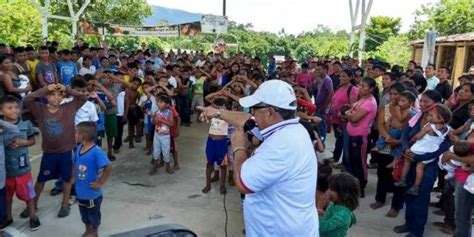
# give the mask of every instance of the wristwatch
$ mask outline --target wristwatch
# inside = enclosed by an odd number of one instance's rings
[[[218,109],[217,111],[216,116],[217,119],[221,119],[221,113]]]

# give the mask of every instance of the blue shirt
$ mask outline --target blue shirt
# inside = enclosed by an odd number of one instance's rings
[[[82,200],[92,200],[97,198],[102,195],[102,189],[100,188],[96,190],[93,189],[89,186],[100,178],[99,171],[109,165],[110,162],[105,154],[98,146],[94,146],[87,151],[81,154],[81,149],[83,146],[82,144],[77,147],[76,154],[73,159],[75,163],[74,167],[75,171],[76,184],[75,185],[77,197]]]
[[[23,146],[21,147],[13,148],[9,147],[5,147],[5,155],[6,169],[7,177],[15,177],[23,175],[31,172],[31,167],[28,154],[28,146]],[[20,131],[20,135],[18,138],[23,140],[27,140],[32,137],[34,137],[34,132],[33,127],[30,121],[23,121],[20,119],[16,124]]]
[[[60,78],[61,78],[62,82],[65,86],[70,86],[70,84],[72,80],[78,73],[77,67],[76,63],[69,61],[70,62],[59,61],[57,64],[58,69]]]

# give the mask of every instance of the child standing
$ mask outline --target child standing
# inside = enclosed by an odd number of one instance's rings
[[[58,214],[60,218],[68,216],[70,211],[69,202],[69,198],[72,184],[71,180],[72,176],[72,151],[76,145],[74,138],[74,134],[75,130],[74,123],[75,114],[87,100],[87,95],[65,87],[60,84],[50,84],[50,85],[28,95],[24,100],[25,107],[29,109],[38,122],[39,128],[41,132],[43,156],[37,181],[35,185],[35,190],[36,194],[35,201],[35,207],[38,207],[38,202],[41,194],[47,181],[61,177],[64,182],[64,187],[63,198],[61,208]],[[75,98],[70,103],[60,104],[67,92]],[[48,104],[37,102],[34,100],[46,97]],[[27,208],[21,215],[24,219],[29,216],[29,212]]]
[[[19,199],[27,203],[30,216],[30,222],[29,220],[30,230],[33,231],[38,230],[41,224],[36,214],[34,203],[35,191],[34,193],[31,171],[31,167],[28,155],[28,147],[35,144],[33,125],[28,121],[24,121],[20,119],[20,102],[16,97],[10,96],[5,96],[1,104],[1,111],[5,121],[17,126],[20,131],[20,136],[8,147],[5,150],[6,171],[7,177],[6,183],[7,189],[7,198],[8,202],[7,209],[7,222],[13,222],[12,215],[12,209],[13,197],[15,193]]]
[[[104,152],[99,147],[95,145],[96,126],[94,122],[82,122],[77,126],[75,136],[77,142],[81,144],[76,148],[76,154],[74,157],[74,173],[76,181],[75,187],[76,189],[80,213],[82,221],[85,225],[86,230],[83,236],[90,237],[98,237],[98,228],[101,223],[101,214],[102,192],[101,188],[105,183],[112,169],[112,167]]]
[[[166,173],[173,174],[174,172],[170,165],[170,145],[171,139],[170,130],[174,123],[173,115],[170,109],[171,101],[170,97],[164,96],[160,96],[157,98],[157,102],[158,110],[154,114],[153,121],[155,128],[153,143],[153,165],[152,169],[149,174],[152,175],[156,174],[158,169],[160,154],[162,154],[164,162],[166,163]]]
[[[228,132],[228,128],[229,124],[223,120],[214,117],[211,121],[211,125],[209,131],[209,136],[207,141],[206,150],[207,161],[206,172],[206,186],[202,190],[203,193],[208,193],[211,188],[211,175],[214,169],[214,164],[218,164],[221,168],[220,191],[223,195],[227,193],[225,186],[227,169],[227,165],[224,158],[227,152],[228,139],[227,138]],[[224,99],[220,98],[213,99],[213,107],[217,109],[226,109],[225,104],[228,102]]]
[[[428,119],[428,124],[425,125],[422,130],[415,135],[410,142],[416,142],[410,147],[410,151],[416,155],[421,155],[436,151],[444,140],[450,131],[449,122],[451,121],[452,115],[451,111],[446,106],[438,104],[429,112]],[[424,161],[416,163],[416,176],[414,185],[406,193],[413,195],[418,195],[419,187],[422,181],[425,165],[433,161],[433,160]],[[409,159],[405,159],[401,176],[399,181],[393,184],[398,187],[406,187],[406,175],[408,174],[410,167],[413,162]]]
[[[324,214],[319,218],[319,231],[321,237],[345,237],[349,228],[357,222],[353,212],[359,206],[359,183],[357,179],[348,173],[339,173],[329,177],[328,183],[329,185],[329,198],[331,202],[328,207],[324,210]]]
[[[39,50],[40,55],[39,58],[39,62],[37,65],[35,70],[36,74],[36,78],[39,84],[39,87],[44,87],[51,84],[58,83],[59,81],[58,77],[57,70],[53,63],[50,62],[50,57],[48,48],[45,46],[41,46]]]
[[[149,83],[151,82],[145,81],[142,85],[142,87],[145,92],[145,94],[140,97],[139,105],[142,109],[142,111],[144,115],[144,125],[146,144],[145,148],[146,154],[147,155],[151,155],[152,145],[153,134],[152,133],[153,128],[152,119],[152,115],[151,111],[152,107],[151,97],[151,93],[147,93],[152,86],[154,85]]]
[[[142,82],[140,78],[133,78],[130,84],[130,87],[126,89],[125,94],[125,114],[123,119],[124,121],[128,120],[128,137],[127,141],[129,142],[129,148],[135,148],[134,143],[134,137],[137,142],[141,141],[140,140],[138,135],[136,135],[138,125],[142,116],[141,110],[138,104],[138,100],[141,94],[137,91],[140,87]]]

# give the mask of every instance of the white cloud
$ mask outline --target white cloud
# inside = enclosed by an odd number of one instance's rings
[[[229,19],[241,23],[252,23],[255,30],[264,31],[277,32],[284,28],[287,33],[299,34],[303,31],[310,31],[320,24],[328,26],[333,30],[350,29],[349,5],[347,0],[294,0],[290,1],[274,0],[227,0],[227,15]],[[438,2],[435,0],[374,0],[371,11],[370,16],[376,16],[380,15],[394,17],[400,17],[402,20],[402,32],[407,32],[411,23],[412,25],[414,18],[413,13],[424,4]],[[179,9],[191,12],[221,15],[223,7],[222,6],[223,0],[148,0],[149,4]]]

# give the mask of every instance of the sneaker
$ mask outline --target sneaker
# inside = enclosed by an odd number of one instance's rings
[[[58,188],[54,188],[50,191],[50,195],[53,196],[55,196],[63,192],[61,191],[63,190],[56,189]]]
[[[407,195],[408,194],[412,195],[417,196],[419,191],[419,187],[414,185],[407,191]]]
[[[70,213],[70,207],[68,206],[66,207],[61,207],[61,208],[58,214],[58,217],[61,218],[67,217]]]
[[[399,187],[405,187],[407,186],[406,181],[404,178],[400,178],[400,180],[394,183],[394,186]]]
[[[41,225],[40,220],[39,222],[39,218],[35,217],[37,218],[31,218],[29,222],[30,227],[30,231],[35,231],[39,229]]]
[[[7,220],[9,219],[6,219],[0,223],[0,229],[3,229],[7,227],[13,223],[13,219]]]
[[[20,213],[20,217],[24,219],[24,218],[28,218],[30,214],[29,211],[29,210],[30,209],[26,208]]]

